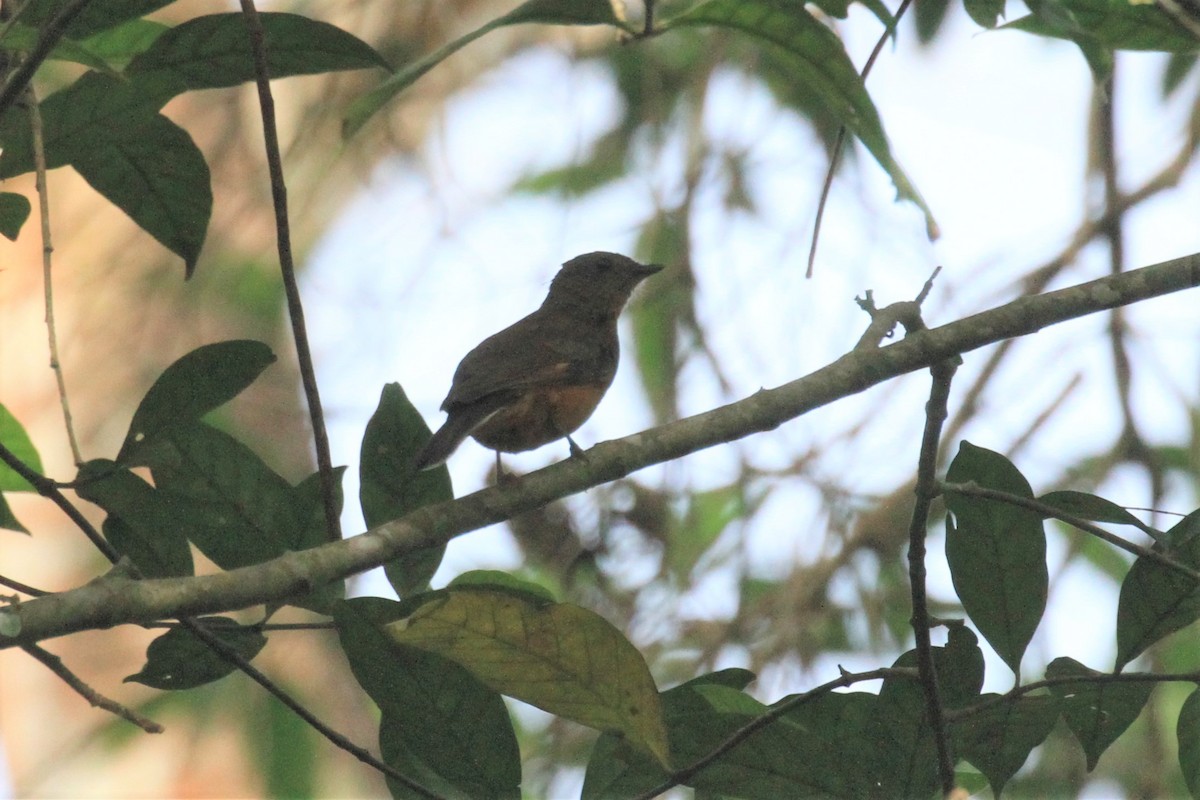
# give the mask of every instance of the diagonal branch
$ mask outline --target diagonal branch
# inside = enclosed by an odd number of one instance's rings
[[[91,0],[70,0],[60,11],[43,26],[38,39],[31,51],[27,54],[0,91],[0,118],[22,94],[32,79],[36,71],[63,37],[69,24],[81,13]]]
[[[1141,558],[1153,561],[1200,584],[1200,571],[1177,561],[1162,552],[1130,542],[1088,521],[1065,512],[1049,504],[970,483],[960,484],[945,482],[942,486],[943,491],[962,495],[994,500],[1027,509],[1048,518],[1054,518]]]
[[[1193,255],[1041,295],[1017,299],[1005,305],[912,336],[886,347],[850,353],[805,377],[704,413],[590,449],[587,459],[573,459],[536,471],[509,485],[491,487],[453,501],[426,506],[401,519],[379,525],[364,535],[285,555],[257,565],[211,575],[138,581],[115,577],[59,594],[23,602],[19,607],[0,610],[0,649],[78,631],[178,616],[227,611],[278,600],[379,565],[402,554],[432,546],[647,467],[777,427],[809,411],[959,354],[1076,318],[1200,285],[1200,255]]]
[[[100,694],[72,672],[63,662],[61,658],[47,651],[35,644],[26,644],[22,649],[49,669],[72,689],[92,705],[122,718],[137,726],[147,733],[162,733],[164,729],[160,724],[141,715],[129,708]]]
[[[853,673],[842,670],[840,676],[808,691],[793,696],[750,721],[734,732],[713,750],[691,764],[674,772],[661,784],[635,797],[634,800],[652,800],[672,788],[686,783],[715,761],[735,748],[756,733],[805,704],[837,689],[848,687],[859,682],[891,678],[917,678],[913,670],[904,668],[880,668],[866,672]]]

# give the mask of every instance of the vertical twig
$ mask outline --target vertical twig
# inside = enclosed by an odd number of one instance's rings
[[[805,277],[812,278],[814,270],[815,258],[824,215],[836,170],[842,154],[846,138],[846,127],[840,126],[831,150],[830,163],[823,184],[815,217]],[[893,33],[913,0],[903,0],[894,15],[892,21],[883,32],[866,61],[861,76],[865,81],[887,40]]]
[[[30,85],[26,93],[29,110],[33,154],[35,165],[35,184],[39,202],[41,229],[45,316],[50,356],[50,366],[55,376],[66,433],[74,462],[78,466],[84,462],[75,432],[58,348],[54,309],[52,273],[52,245],[43,126],[38,99],[33,89]]]
[[[256,73],[256,82],[263,122],[263,128],[276,224],[278,255],[301,376],[310,415],[326,520],[327,538],[331,541],[341,540],[341,528],[337,511],[335,483],[327,433],[304,318],[291,247],[287,198],[265,47],[265,34],[253,0],[240,0],[248,32]]]
[[[958,363],[956,359],[944,361],[931,367],[932,381],[929,399],[926,405],[926,420],[919,458],[915,495],[916,501],[910,524],[908,555],[912,604],[912,620],[920,681],[924,690],[928,720],[935,742],[943,794],[949,796],[955,789],[954,761],[950,751],[936,669],[933,661],[930,637],[930,622],[926,591],[925,542],[930,506],[937,490],[935,471],[941,430],[948,415],[947,410],[950,384]]]

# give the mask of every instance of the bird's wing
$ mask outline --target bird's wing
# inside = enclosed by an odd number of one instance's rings
[[[615,372],[615,357],[610,368],[606,361],[608,349],[615,349],[615,342],[608,342],[606,334],[582,338],[573,324],[559,324],[554,318],[541,317],[535,313],[486,339],[466,355],[456,370],[450,391],[442,405],[443,410],[499,393],[518,394],[531,387],[546,387],[588,382],[608,383]]]

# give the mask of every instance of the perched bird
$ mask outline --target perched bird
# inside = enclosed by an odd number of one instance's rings
[[[663,267],[656,265],[644,265],[616,253],[594,252],[575,257],[565,263],[551,283],[547,297],[536,311],[483,341],[463,358],[453,377],[452,385],[440,408],[449,416],[415,459],[417,470],[441,465],[468,435],[495,452],[499,469],[499,452],[523,452],[565,437],[574,456],[582,452],[569,436],[591,415],[614,379],[620,355],[616,320],[637,284]]]

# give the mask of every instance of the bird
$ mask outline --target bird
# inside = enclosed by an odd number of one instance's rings
[[[583,452],[570,436],[590,417],[615,377],[619,360],[618,317],[639,282],[663,269],[658,264],[645,265],[618,253],[596,251],[567,260],[552,281],[545,300],[537,310],[481,342],[460,361],[441,409],[448,417],[414,459],[416,471],[442,465],[468,436],[496,452],[497,472],[500,476],[500,453],[524,452],[564,438],[573,457]]]

